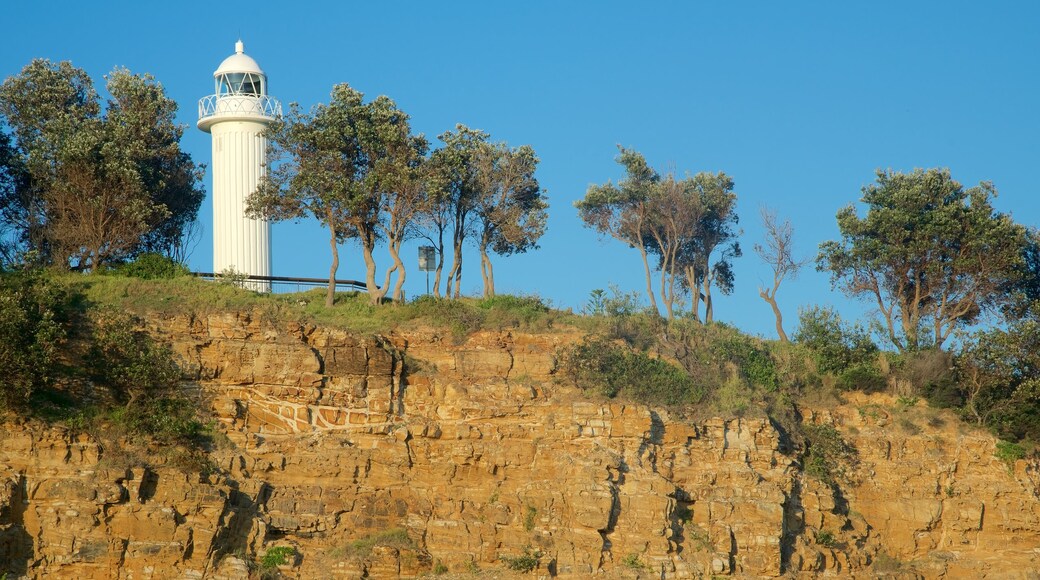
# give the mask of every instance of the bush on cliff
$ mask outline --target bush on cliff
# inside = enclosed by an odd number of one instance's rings
[[[564,373],[581,389],[611,398],[621,397],[652,405],[678,406],[700,402],[705,393],[684,370],[658,358],[653,358],[645,353],[632,351],[603,338],[588,337],[575,346],[565,358]]]
[[[75,296],[68,286],[35,271],[17,271],[0,275],[0,368],[4,374],[0,381],[0,408],[17,409],[24,407],[37,389],[50,386],[62,373],[61,352],[68,333],[67,326],[72,313]]]

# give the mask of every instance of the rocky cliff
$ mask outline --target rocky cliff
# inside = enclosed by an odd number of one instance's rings
[[[293,548],[277,572],[296,578],[397,578],[433,572],[480,573],[532,564],[540,577],[584,578],[592,576],[660,578],[822,576],[933,578],[1035,577],[1040,565],[1040,469],[1024,459],[1009,466],[994,457],[995,439],[946,417],[880,396],[855,398],[827,409],[801,408],[803,421],[834,426],[858,454],[842,481],[832,486],[806,474],[786,434],[769,420],[719,418],[692,423],[643,406],[592,400],[554,380],[560,348],[577,338],[569,333],[478,332],[461,343],[429,330],[375,337],[298,324],[279,327],[245,313],[151,319],[153,335],[170,342],[188,370],[195,397],[212,409],[228,439],[212,454],[220,469],[200,477],[171,467],[125,468],[90,437],[26,422],[8,424],[0,436],[0,558],[16,576],[96,578],[245,578],[258,573],[255,562],[273,547]]]

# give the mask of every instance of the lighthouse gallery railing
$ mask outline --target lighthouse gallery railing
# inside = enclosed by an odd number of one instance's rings
[[[207,96],[199,100],[199,119],[217,115],[255,115],[267,117],[277,117],[282,115],[281,103],[276,99],[268,96],[214,95]]]

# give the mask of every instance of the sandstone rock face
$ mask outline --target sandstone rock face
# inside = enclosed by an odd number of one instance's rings
[[[577,338],[567,334],[476,333],[460,344],[429,330],[374,337],[300,324],[277,328],[248,313],[151,320],[153,334],[170,342],[232,443],[214,454],[221,472],[201,478],[168,467],[123,469],[88,437],[26,424],[7,424],[0,442],[0,557],[14,577],[143,578],[246,578],[256,574],[258,558],[273,547],[291,547],[296,555],[278,569],[283,576],[302,578],[411,578],[433,570],[498,570],[523,555],[537,556],[536,573],[544,577],[585,578],[595,575],[654,578],[833,576],[933,578],[1030,577],[1040,566],[1040,469],[1023,460],[1010,469],[994,457],[994,438],[947,425],[911,433],[894,429],[894,402],[881,397],[854,399],[830,411],[801,410],[806,421],[834,425],[858,451],[859,463],[837,489],[804,474],[786,436],[765,419],[714,419],[691,425],[648,407],[587,399],[554,380],[560,348]],[[364,544],[395,529],[408,540]]]

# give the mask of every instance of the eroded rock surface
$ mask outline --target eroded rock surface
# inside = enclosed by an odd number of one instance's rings
[[[782,431],[765,419],[715,419],[690,424],[643,406],[589,400],[554,382],[559,349],[577,338],[567,334],[477,333],[461,344],[429,330],[375,337],[299,324],[276,327],[246,313],[151,320],[153,333],[172,344],[206,404],[210,404],[232,443],[214,453],[222,470],[202,478],[169,467],[122,469],[91,439],[24,423],[7,424],[0,448],[0,558],[16,576],[99,578],[247,578],[270,546],[292,546],[298,555],[280,573],[297,578],[409,578],[443,567],[453,571],[500,569],[508,558],[537,553],[539,575],[578,579],[594,576],[661,578],[823,576],[962,578],[1033,578],[1040,567],[1040,508],[1037,465],[1020,460],[1011,470],[995,458],[993,437],[961,430],[952,422],[907,433],[894,428],[894,400],[859,398],[830,411],[802,410],[805,420],[835,426],[858,451],[860,463],[837,489],[805,475]],[[351,543],[394,528],[406,530],[412,544],[356,550]]]

